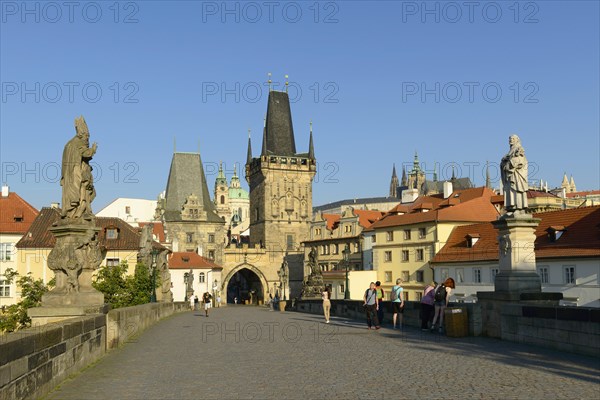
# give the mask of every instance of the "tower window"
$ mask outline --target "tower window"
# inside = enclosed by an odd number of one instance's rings
[[[223,204],[225,203],[225,197],[226,196],[222,195],[220,197],[220,203]]]

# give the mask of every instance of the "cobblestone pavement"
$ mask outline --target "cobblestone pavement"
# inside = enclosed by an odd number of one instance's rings
[[[321,316],[291,312],[281,313],[250,306],[231,306],[212,310],[208,319],[200,312],[186,312],[168,318],[145,331],[138,339],[110,353],[94,365],[68,380],[47,396],[51,399],[291,399],[396,399],[400,398],[455,399],[476,398],[573,399],[600,398],[600,362],[596,359],[485,338],[453,338],[409,328],[402,332],[390,329],[368,330],[363,322],[334,318],[327,325]]]

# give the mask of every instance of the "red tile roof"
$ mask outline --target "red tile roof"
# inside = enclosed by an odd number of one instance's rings
[[[527,193],[527,198],[533,198],[544,197],[557,198],[558,196],[554,194],[548,192],[535,190],[528,190]]]
[[[353,210],[354,215],[358,217],[359,223],[363,228],[367,228],[371,226],[375,222],[381,218],[385,213],[379,211],[367,210]]]
[[[328,214],[322,213],[322,217],[326,220],[327,224],[326,226],[328,230],[332,231],[332,230],[336,229],[339,223],[341,216],[342,215],[336,214]]]
[[[201,256],[194,252],[175,252],[170,255],[168,263],[169,265],[169,269],[222,269],[224,268],[215,263],[211,260],[205,257]]]
[[[96,217],[96,226],[100,228],[99,237],[99,243],[109,251],[118,250],[139,250],[140,246],[140,232],[121,219],[113,217]],[[48,230],[60,217],[60,210],[56,208],[52,208],[44,207],[31,225],[29,229],[17,244],[17,248],[53,248],[55,244],[55,237]],[[118,230],[118,237],[115,239],[106,239],[106,231],[110,228],[114,228]],[[153,242],[153,248],[162,250],[166,248],[157,242]]]
[[[25,234],[38,214],[38,210],[32,206],[23,199],[15,192],[10,192],[7,197],[0,196],[0,233],[7,234]]]
[[[600,195],[600,190],[594,190],[590,191],[582,191],[576,192],[566,193],[567,198],[576,198],[585,197],[591,195]]]
[[[370,230],[373,229],[384,228],[414,224],[424,222],[438,221],[473,222],[491,221],[497,219],[499,213],[490,201],[494,193],[491,189],[483,188],[474,188],[456,191],[447,199],[439,198],[435,196],[422,196],[410,206],[410,212],[406,214],[400,215],[388,214],[372,225]],[[426,203],[434,208],[426,212],[419,211]]]
[[[142,228],[146,225],[152,223],[153,225],[153,235],[155,235],[156,240],[161,243],[165,243],[166,237],[163,224],[162,222],[141,222],[137,224],[140,226],[138,227]]]
[[[600,257],[600,206],[585,207],[534,214],[535,218],[541,218],[541,222],[536,229],[535,251],[537,259],[551,258],[594,257]],[[497,239],[498,231],[489,223],[485,223],[455,227],[446,244],[436,255],[432,260],[432,263],[442,263],[480,261],[498,261],[498,243]],[[557,241],[551,241],[547,231],[551,227],[564,227],[565,231]],[[468,248],[466,244],[466,236],[477,232],[481,236],[473,248]]]

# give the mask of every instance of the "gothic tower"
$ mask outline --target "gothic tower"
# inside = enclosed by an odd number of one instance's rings
[[[311,128],[308,153],[297,153],[294,135],[288,92],[270,91],[268,99],[267,112],[263,134],[262,150],[259,157],[252,157],[250,141],[248,145],[248,157],[246,167],[246,176],[250,189],[250,245],[258,244],[272,251],[298,251],[301,242],[308,239],[310,224],[312,217],[312,181],[317,169]]]
[[[399,181],[396,172],[395,164],[394,163],[393,168],[392,176],[390,184],[389,197],[396,198],[398,197],[398,193]]]
[[[214,201],[218,215],[224,218],[227,223],[231,218],[231,211],[229,205],[229,189],[226,177],[225,176],[221,162],[219,166],[219,169],[217,177],[215,181],[214,190]]]

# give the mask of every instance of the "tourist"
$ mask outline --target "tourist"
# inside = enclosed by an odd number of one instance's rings
[[[377,311],[379,307],[377,296],[377,291],[374,282],[371,282],[369,289],[367,289],[364,295],[364,308],[366,313],[368,329],[371,329],[373,325],[376,329],[380,329],[380,326],[377,315]]]
[[[197,311],[198,310],[199,300],[196,294],[194,297],[194,311]]]
[[[396,325],[398,322],[398,329],[402,329],[403,323],[404,302],[403,297],[403,289],[401,285],[403,282],[401,278],[396,279],[396,285],[392,287],[391,292],[391,296],[393,308],[393,329],[396,329]]]
[[[192,311],[194,311],[194,296],[192,293],[189,298],[190,306]]]
[[[377,310],[377,315],[380,326],[383,322],[384,311],[383,308],[383,303],[382,303],[385,299],[385,293],[382,287],[381,288],[381,283],[380,281],[376,281],[375,286],[376,284],[377,298],[378,304],[379,306]]]
[[[207,318],[209,315],[209,310],[211,307],[212,296],[208,291],[203,294],[203,301],[204,305],[205,315]]]
[[[431,331],[435,331],[435,324],[439,316],[439,332],[442,333],[443,331],[443,325],[444,311],[448,304],[452,289],[455,288],[455,281],[451,278],[447,278],[443,283],[435,288],[434,301],[435,313],[431,327]]]
[[[435,288],[438,284],[434,281],[428,285],[424,290],[421,302],[421,331],[428,331],[428,324],[432,317],[434,313],[434,302]]]
[[[217,307],[220,307],[221,301],[221,297],[219,294],[217,297]]]
[[[331,296],[331,293],[329,288],[325,288],[325,289],[322,293],[323,306],[323,310],[326,324],[327,323],[329,323],[330,317],[331,304],[330,300]]]

